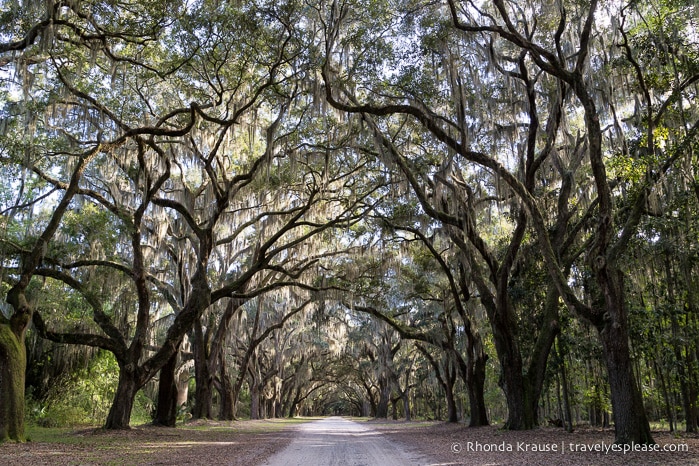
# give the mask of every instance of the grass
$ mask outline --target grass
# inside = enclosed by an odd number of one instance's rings
[[[192,423],[178,426],[177,429],[197,431],[228,431],[242,433],[253,433],[272,432],[284,430],[289,426],[310,422],[322,418],[312,417],[297,417],[295,418],[283,418],[256,420],[224,421],[211,421],[207,420],[201,421],[196,421]]]
[[[409,429],[423,427],[428,427],[443,423],[443,421],[426,420],[422,419],[407,421],[403,419],[396,420],[390,419],[370,418],[366,417],[354,418],[354,417],[350,420],[361,422],[371,422],[372,425],[377,426],[388,426],[397,429]]]
[[[83,442],[83,438],[73,435],[76,430],[75,428],[67,427],[42,427],[31,424],[26,426],[26,430],[25,433],[28,441],[32,442],[53,443],[78,444]],[[85,429],[98,428],[98,426],[84,426]]]
[[[251,434],[282,431],[291,426],[305,423],[320,419],[319,417],[298,417],[294,418],[286,418],[255,420],[225,421],[212,421],[208,420],[175,426],[176,431],[222,432],[243,433]],[[31,442],[73,444],[100,445],[104,444],[106,440],[111,438],[115,443],[120,440],[118,436],[102,435],[79,435],[82,431],[93,433],[100,431],[101,425],[84,425],[72,427],[42,427],[35,424],[26,424],[26,438]],[[149,424],[133,425],[135,429],[149,426]]]

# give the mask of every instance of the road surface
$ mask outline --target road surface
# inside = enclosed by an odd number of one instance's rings
[[[269,466],[313,466],[317,465],[350,466],[400,466],[429,464],[430,461],[411,451],[392,442],[386,437],[364,423],[360,423],[337,417],[329,418],[300,425],[295,438],[289,446],[271,457],[263,464]]]

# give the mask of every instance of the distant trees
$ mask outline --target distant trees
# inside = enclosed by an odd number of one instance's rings
[[[302,126],[308,124],[308,99],[299,101],[299,83],[290,79],[300,73],[292,59],[298,54],[289,22],[272,11],[257,10],[220,12],[203,4],[200,10],[182,9],[176,21],[160,28],[158,40],[148,41],[145,35],[135,46],[145,59],[129,59],[124,67],[107,40],[87,40],[85,30],[101,27],[79,9],[61,12],[75,22],[50,50],[58,56],[45,62],[47,75],[56,81],[55,95],[66,95],[46,104],[46,118],[75,115],[74,135],[65,123],[53,134],[91,148],[78,158],[70,183],[61,179],[58,165],[46,165],[27,158],[22,165],[52,190],[66,193],[32,251],[8,242],[7,255],[23,257],[20,277],[7,296],[15,310],[11,332],[21,338],[31,317],[41,335],[58,342],[96,346],[113,352],[119,364],[120,376],[113,406],[105,424],[107,428],[127,428],[135,393],[176,355],[182,338],[211,304],[244,291],[255,275],[264,270],[274,271],[276,280],[296,281],[325,253],[317,249],[310,254],[295,254],[309,238],[342,222],[351,222],[363,212],[365,189],[355,184],[354,201],[346,202],[346,187],[355,173],[357,159],[328,162],[329,154],[302,140]],[[76,332],[50,326],[39,313],[32,313],[23,294],[34,274],[63,282],[66,292],[77,292],[89,304],[93,325]],[[84,216],[56,237],[63,216],[71,207]],[[128,289],[135,299],[124,302],[114,285]],[[24,364],[23,356],[13,354],[5,360],[18,364],[15,375]],[[257,15],[268,27],[248,21],[245,13]],[[153,334],[155,323],[169,322],[160,335]],[[237,29],[239,36],[221,35],[222,27]],[[172,407],[162,414],[166,423],[172,423]],[[171,404],[165,388],[161,401]],[[137,32],[129,28],[126,43]],[[33,206],[18,197],[17,205]],[[20,412],[7,418],[24,419]],[[103,236],[94,230],[107,226]],[[174,46],[183,54],[172,55]],[[227,59],[234,52],[237,61]]]
[[[585,10],[561,2],[556,10],[531,3],[524,7],[504,1],[480,8],[468,3],[451,1],[446,4],[416,8],[410,15],[389,17],[371,8],[360,10],[340,1],[324,11],[325,59],[323,74],[329,102],[337,109],[381,120],[370,124],[369,131],[378,135],[388,163],[398,166],[416,194],[424,211],[461,236],[454,238],[466,255],[479,254],[487,274],[472,273],[488,315],[502,371],[501,383],[508,401],[508,427],[528,428],[536,424],[536,408],[548,352],[558,329],[557,294],[575,314],[589,321],[598,329],[607,367],[618,442],[652,442],[638,384],[633,375],[629,342],[629,320],[621,260],[638,228],[650,195],[695,139],[692,119],[684,121],[678,146],[669,147],[656,143],[656,128],[668,108],[683,109],[679,97],[697,81],[691,72],[672,76],[676,91],[654,99],[647,86],[652,72],[639,63],[629,41],[633,19],[641,21],[647,13],[631,5],[605,12],[595,1]],[[552,284],[545,299],[541,343],[535,344],[534,366],[524,374],[509,286],[510,277],[529,227],[533,232]],[[629,153],[624,138],[632,131],[640,131],[639,156],[651,154],[633,191],[616,191],[617,183],[608,173],[608,154]],[[499,259],[487,247],[471,207],[483,198],[493,201],[501,217],[510,219],[511,239]],[[585,303],[567,279],[573,266],[589,275],[584,287],[590,300]],[[613,62],[630,64],[632,85],[614,71]],[[424,187],[415,166],[419,159],[432,178]],[[619,20],[610,27],[595,20],[600,15],[611,15]],[[636,95],[636,108],[625,107],[629,95]],[[374,22],[370,41],[364,25]],[[605,43],[619,43],[610,52]],[[578,177],[590,174],[589,183]],[[539,22],[541,12],[549,21]],[[548,195],[557,200],[547,204]]]

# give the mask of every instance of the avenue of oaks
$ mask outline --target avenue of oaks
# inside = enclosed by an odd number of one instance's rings
[[[198,1],[8,0],[0,8],[0,440],[24,440],[25,418],[49,423],[60,415],[103,419],[105,429],[128,429],[136,410],[161,425],[173,426],[180,418],[255,418],[319,414],[439,418],[478,426],[504,422],[505,429],[526,430],[548,422],[572,430],[577,423],[614,426],[617,445],[653,445],[650,421],[696,433],[699,416],[699,122],[696,101],[699,78],[699,8],[691,0],[589,1],[547,0],[507,1]]]

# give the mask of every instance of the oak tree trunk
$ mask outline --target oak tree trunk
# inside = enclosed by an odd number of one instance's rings
[[[157,405],[155,418],[152,423],[155,425],[170,427],[175,427],[177,419],[178,405],[178,390],[176,376],[176,372],[178,360],[178,352],[176,352],[160,370],[160,374]]]
[[[402,400],[403,398],[403,403],[405,416],[405,420],[409,422],[412,420],[409,395],[407,389],[406,391],[403,395]]]
[[[512,333],[512,329],[508,325],[495,321],[492,326],[497,351],[501,369],[499,384],[504,394],[508,410],[508,415],[504,428],[508,430],[524,430],[531,429],[537,426],[537,420],[536,411],[533,407],[535,402],[528,392],[523,374],[523,366],[520,352],[515,340],[516,336]]]
[[[471,362],[472,370],[469,383],[466,384],[468,393],[470,414],[469,426],[474,427],[487,426],[489,423],[486,406],[484,398],[484,391],[486,376],[486,371],[487,355],[482,351],[473,357],[473,361]]]
[[[129,429],[130,420],[135,398],[140,386],[137,382],[134,372],[125,367],[120,363],[120,369],[117,389],[104,428],[107,429]]]
[[[251,419],[260,419],[261,413],[261,407],[260,403],[261,393],[261,388],[257,381],[252,381],[250,388],[251,400],[251,413],[250,415]]]
[[[220,401],[219,420],[235,420],[235,409],[236,397],[234,392],[234,388],[226,369],[225,361],[222,360],[219,369],[220,378],[219,395]]]
[[[198,319],[194,324],[194,336],[193,343],[195,378],[195,398],[192,416],[195,419],[212,419],[213,392],[213,377],[209,369],[207,347],[201,323]]]
[[[294,388],[294,393],[293,397],[290,402],[288,413],[288,417],[291,418],[295,417],[297,414],[298,405],[300,401],[301,397],[301,386]]]
[[[384,419],[388,417],[388,407],[390,399],[390,386],[387,380],[380,380],[379,383],[380,390],[379,391],[379,401],[377,405],[376,417]]]
[[[454,381],[451,377],[447,376],[445,386],[444,384],[447,409],[447,422],[452,423],[458,423],[458,414],[457,407],[454,394]]]
[[[624,300],[623,279],[621,272],[610,267],[598,271],[598,283],[602,289],[607,311],[601,324],[597,326],[602,346],[609,379],[610,395],[613,410],[616,442],[622,444],[650,444],[654,443],[644,407],[641,393],[633,374],[629,343],[628,318]]]
[[[495,347],[501,370],[498,383],[505,397],[508,411],[508,415],[504,428],[508,430],[528,430],[537,426],[537,416],[536,407],[538,400],[530,382],[530,377],[525,377],[521,352],[518,343],[517,327],[514,310],[507,294],[507,290],[505,286],[498,293],[492,294],[482,278],[475,276],[478,288],[482,295],[480,299],[486,310],[493,335]]]
[[[24,438],[24,395],[26,368],[26,348],[24,342],[24,331],[19,336],[13,331],[9,323],[0,322],[0,443],[7,440],[22,442]]]

